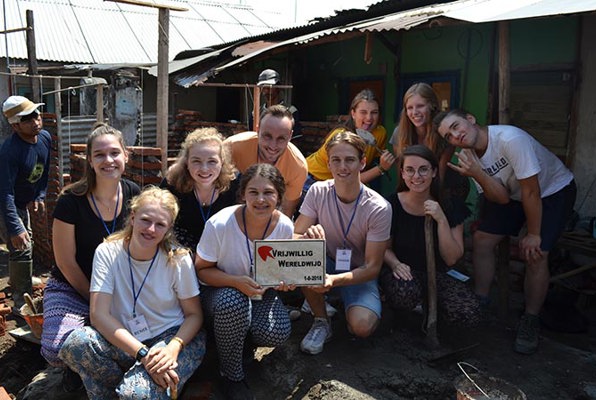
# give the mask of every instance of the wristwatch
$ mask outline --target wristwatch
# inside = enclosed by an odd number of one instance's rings
[[[141,362],[142,358],[143,358],[148,355],[149,349],[147,346],[142,346],[137,352],[135,357],[136,361],[137,361]]]

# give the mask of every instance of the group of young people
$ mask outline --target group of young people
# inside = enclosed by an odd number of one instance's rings
[[[348,331],[358,337],[369,337],[381,321],[382,295],[389,307],[410,310],[424,303],[426,287],[425,218],[431,216],[436,253],[439,318],[463,326],[473,326],[479,322],[481,306],[487,303],[494,266],[492,249],[504,235],[517,234],[525,219],[529,230],[519,243],[528,262],[526,277],[526,311],[520,323],[515,350],[531,354],[538,346],[537,316],[548,287],[547,256],[572,209],[575,197],[573,176],[558,159],[525,132],[512,126],[480,126],[471,114],[458,110],[440,113],[433,87],[419,82],[405,93],[401,118],[392,139],[393,153],[386,149],[386,131],[379,123],[379,103],[369,89],[353,98],[348,125],[332,130],[319,150],[306,159],[291,141],[294,120],[291,112],[283,105],[271,105],[262,113],[258,132],[241,133],[225,139],[213,127],[190,132],[161,186],[142,189],[122,177],[128,156],[120,131],[99,123],[87,139],[87,163],[84,179],[64,188],[54,212],[53,239],[56,267],[45,289],[42,353],[51,365],[64,367],[63,385],[70,391],[84,385],[89,398],[169,398],[181,388],[202,362],[207,341],[204,326],[208,326],[216,345],[224,395],[230,399],[254,399],[245,379],[243,357],[252,346],[280,346],[291,334],[290,318],[278,292],[297,289],[282,280],[275,289],[262,287],[254,278],[254,241],[264,239],[326,239],[326,273],[323,285],[300,287],[313,315],[313,324],[299,346],[304,353],[319,354],[332,336],[325,298],[331,290],[341,296]],[[464,254],[464,221],[470,213],[465,204],[467,177],[471,177],[486,200],[481,223],[474,235],[474,289],[445,274]],[[396,191],[385,198],[366,185],[396,167],[399,174]],[[375,137],[373,144],[362,130]]]

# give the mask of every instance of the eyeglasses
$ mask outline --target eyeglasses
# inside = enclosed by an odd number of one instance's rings
[[[407,167],[404,169],[402,169],[402,171],[405,175],[409,177],[413,177],[416,173],[416,172],[420,175],[418,176],[424,177],[428,176],[432,168],[428,166],[422,166],[417,169],[417,170],[411,167]]]

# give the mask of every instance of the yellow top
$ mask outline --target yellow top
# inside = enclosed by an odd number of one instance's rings
[[[347,129],[343,127],[336,128],[328,135],[323,144],[318,150],[306,158],[309,173],[317,180],[323,180],[332,179],[332,175],[328,167],[328,155],[325,148],[328,141],[336,134]],[[371,133],[375,137],[377,145],[380,149],[386,149],[387,137],[385,127],[378,125]],[[366,160],[366,169],[371,168],[373,161],[381,155],[374,146],[368,146],[365,152]]]

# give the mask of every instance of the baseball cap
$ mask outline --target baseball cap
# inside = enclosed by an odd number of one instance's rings
[[[279,73],[272,69],[264,69],[259,75],[257,84],[258,86],[265,85],[274,85],[278,83],[280,79]]]
[[[10,124],[17,123],[21,122],[21,117],[28,115],[36,111],[38,107],[46,103],[34,103],[25,97],[21,96],[10,96],[4,101],[2,110],[5,116]]]

